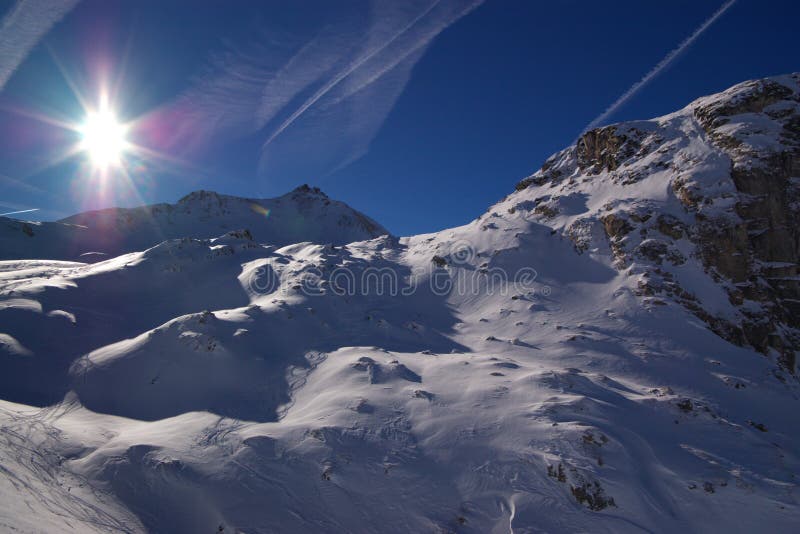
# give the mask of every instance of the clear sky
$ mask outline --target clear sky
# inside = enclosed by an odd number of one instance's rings
[[[725,4],[715,0],[646,1],[416,0],[203,1],[199,0],[31,0],[26,4],[0,0],[0,141],[0,213],[38,208],[17,217],[52,220],[89,208],[174,201],[192,190],[205,189],[248,197],[272,197],[306,182],[370,215],[399,236],[465,224],[510,191],[518,180],[535,171],[550,154],[570,144],[579,133]],[[694,99],[748,79],[800,70],[799,2],[737,0],[666,66],[606,118],[603,123],[656,116],[678,109]],[[80,126],[105,92],[111,109],[125,125],[130,146],[119,165],[99,172],[80,148]]]

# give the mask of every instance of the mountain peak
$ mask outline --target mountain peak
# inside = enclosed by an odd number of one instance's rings
[[[307,184],[303,184],[297,187],[288,194],[295,195],[299,194],[311,196],[318,196],[324,198],[329,198],[319,187],[312,187]]]
[[[200,201],[205,201],[210,199],[215,200],[220,200],[224,196],[216,192],[208,190],[203,190],[199,190],[193,191],[182,197],[177,201],[177,204],[183,204],[195,202]]]
[[[235,230],[249,231],[256,242],[278,246],[307,241],[321,243],[343,244],[375,238],[390,233],[373,220],[342,202],[331,200],[319,188],[303,185],[281,197],[270,199],[251,199],[221,194],[213,191],[197,190],[182,197],[174,204],[158,204],[129,208],[111,208],[80,213],[53,223],[44,223],[31,232],[28,226],[8,224],[0,228],[0,259],[26,257],[71,260],[87,258],[81,254],[92,251],[112,255],[144,250],[168,239],[193,238],[203,239]]]
[[[509,209],[524,212],[573,241],[579,252],[606,253],[617,267],[641,277],[639,294],[676,300],[689,309],[719,335],[738,345],[748,345],[766,354],[775,354],[787,370],[795,372],[796,351],[800,349],[800,289],[795,281],[800,271],[800,174],[800,73],[743,82],[718,94],[702,97],[675,113],[645,121],[624,122],[589,130],[572,146],[550,157],[539,171],[518,184]],[[709,291],[697,283],[708,275],[726,296],[724,300],[701,298]]]
[[[741,82],[719,93],[698,98],[679,111],[654,119],[629,121],[598,127],[583,133],[573,145],[549,157],[536,173],[518,182],[515,189],[519,191],[531,185],[540,185],[547,182],[558,182],[571,170],[564,166],[573,159],[580,171],[589,168],[590,174],[598,174],[603,171],[614,171],[629,158],[643,156],[648,147],[642,141],[657,142],[656,133],[677,117],[693,116],[707,135],[714,136],[715,129],[717,139],[731,146],[751,145],[750,155],[758,155],[758,145],[768,144],[768,152],[780,151],[784,143],[797,144],[800,140],[800,72]],[[733,125],[730,118],[738,116],[738,120]],[[722,141],[721,137],[728,137],[728,141]]]
[[[708,115],[711,110],[715,116],[731,116],[746,113],[760,113],[774,104],[784,101],[800,102],[800,72],[745,81],[735,85],[721,92],[696,99],[686,107],[702,115]]]

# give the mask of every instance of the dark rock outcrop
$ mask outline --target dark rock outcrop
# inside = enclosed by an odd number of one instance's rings
[[[641,295],[671,297],[706,322],[711,330],[735,344],[748,345],[773,358],[786,370],[795,373],[800,342],[800,74],[743,82],[721,93],[699,99],[677,113],[652,120],[606,126],[585,132],[575,145],[550,157],[539,172],[517,183],[517,194],[534,198],[535,207],[528,213],[572,240],[578,252],[588,251],[598,228],[604,233],[616,267],[640,277],[637,288]],[[715,283],[723,287],[736,314],[720,316],[682,285],[680,267],[690,268],[697,263]],[[605,206],[569,217],[551,209],[560,199],[577,193],[596,194],[598,181],[614,192]],[[523,209],[529,200],[517,200],[516,206]],[[646,189],[631,189],[646,181]]]

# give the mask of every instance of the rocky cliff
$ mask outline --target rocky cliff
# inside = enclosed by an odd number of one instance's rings
[[[537,173],[521,181],[516,187],[529,199],[532,215],[569,237],[580,251],[609,252],[616,267],[638,277],[640,295],[679,300],[721,337],[740,345],[748,345],[777,360],[787,370],[794,373],[800,342],[800,281],[798,274],[800,237],[800,74],[744,82],[716,95],[700,98],[676,113],[651,120],[617,124],[586,131],[573,146],[551,157]],[[715,291],[692,272],[698,267],[724,289],[729,306],[722,306],[709,294]]]

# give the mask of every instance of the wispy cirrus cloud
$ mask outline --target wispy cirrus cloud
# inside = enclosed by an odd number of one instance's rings
[[[347,11],[338,8],[312,25],[294,30],[285,28],[264,31],[263,38],[245,44],[235,43],[211,58],[208,69],[172,106],[171,115],[177,122],[177,139],[206,141],[256,133],[261,136],[260,170],[267,175],[297,174],[315,177],[334,171],[363,155],[406,86],[413,68],[433,39],[451,24],[481,4],[483,0],[371,0]]]
[[[7,188],[12,188],[29,193],[40,194],[45,194],[46,192],[42,189],[20,180],[12,178],[6,175],[0,174],[0,186]]]
[[[46,33],[70,11],[78,4],[80,0],[19,0],[3,18],[0,22],[0,91],[5,85],[19,66]]]
[[[720,7],[675,48],[672,50],[660,61],[643,77],[639,81],[635,83],[607,108],[584,128],[583,133],[603,123],[651,81],[672,63],[679,56],[684,52],[713,24],[734,4],[736,0],[728,0]]]

